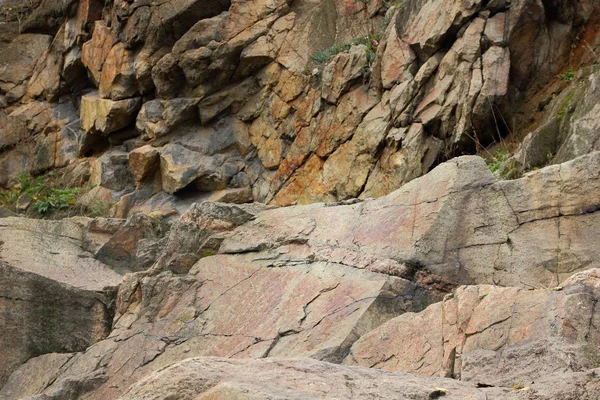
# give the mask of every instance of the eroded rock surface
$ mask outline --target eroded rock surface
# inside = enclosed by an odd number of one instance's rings
[[[0,340],[0,386],[2,386],[13,371],[30,358],[49,353],[67,353],[85,350],[94,343],[106,337],[110,333],[114,308],[114,288],[106,288],[105,292],[78,289],[12,266],[0,259],[0,302],[2,333]]]
[[[150,269],[126,276],[118,292],[115,321],[108,338],[73,356],[62,368],[55,382],[38,390],[47,394],[60,389],[61,381],[80,381],[92,398],[117,398],[143,376],[190,357],[213,356],[232,358],[304,357],[414,372],[429,376],[446,376],[501,386],[525,385],[554,373],[579,372],[594,366],[585,354],[600,339],[596,321],[597,274],[592,241],[598,233],[596,196],[581,196],[598,190],[597,152],[567,163],[537,171],[515,181],[497,181],[478,157],[462,157],[444,164],[386,197],[335,205],[320,204],[282,208],[202,202],[172,224],[168,236],[150,236],[151,257],[142,260],[157,260]],[[144,229],[154,232],[148,218],[132,218],[126,223],[99,219],[88,230],[88,248],[105,261],[107,254],[134,254],[135,245],[144,247]],[[539,242],[550,230],[546,223],[560,224],[560,236],[571,238],[566,250],[557,241],[540,248]],[[458,284],[486,283],[514,287],[464,286],[439,303]],[[565,285],[555,291],[542,288]],[[26,368],[37,368],[33,359]]]
[[[40,275],[55,281],[83,290],[100,291],[106,287],[117,287],[121,282],[122,276],[94,258],[92,254],[87,252],[83,248],[83,242],[88,223],[87,219],[67,219],[59,221],[48,221],[11,217],[0,220],[0,259],[14,268]]]
[[[288,357],[302,356],[339,362],[356,339],[393,316],[408,311],[416,311],[441,298],[405,280],[328,263],[293,263],[274,267],[266,254],[242,256],[221,255],[203,258],[183,277],[165,274],[126,281],[119,296],[116,324],[109,338],[98,343],[83,353],[75,355],[63,369],[60,379],[74,375],[103,374],[108,378],[91,394],[92,398],[116,398],[143,376],[170,364],[194,356],[206,355],[241,358]],[[99,355],[105,360],[102,366],[96,362]],[[57,386],[51,385],[44,392],[51,393]]]
[[[344,363],[395,371],[411,372],[427,376],[443,376],[497,386],[528,386],[542,378],[557,372],[579,372],[595,367],[594,353],[600,342],[598,326],[599,314],[595,305],[600,294],[600,270],[594,269],[574,275],[566,282],[564,287],[532,290],[486,286],[467,286],[459,288],[455,294],[417,314],[406,314],[392,320],[361,338],[352,348]]]
[[[592,1],[500,0],[408,0],[392,4],[379,0],[256,0],[113,0],[31,0],[28,15],[4,15],[0,26],[0,187],[16,191],[0,196],[0,261],[0,389],[0,397],[44,399],[189,398],[383,398],[598,399],[598,299],[600,176],[597,103],[600,3]],[[13,211],[24,212],[34,197],[11,198],[28,175],[36,176],[59,169],[61,187],[84,188],[73,206],[107,212],[108,218],[37,221],[13,217]],[[503,151],[518,149],[513,156],[495,153],[494,143]],[[373,367],[368,369],[328,364],[323,361]],[[457,155],[485,153],[490,169],[481,158]],[[414,372],[421,377],[377,369]]]
[[[547,89],[559,75],[576,63],[588,66],[600,47],[596,40],[598,5],[590,2],[558,3],[524,0],[509,2],[410,0],[391,7],[387,2],[337,1],[316,5],[307,0],[292,4],[286,0],[250,2],[231,1],[163,1],[152,3],[85,0],[42,4],[23,23],[24,35],[8,36],[3,46],[11,57],[0,73],[1,117],[13,125],[18,111],[33,100],[48,104],[67,102],[70,94],[77,112],[61,122],[70,128],[48,135],[48,128],[19,117],[28,129],[0,131],[0,165],[10,172],[0,179],[0,186],[12,186],[23,169],[34,174],[66,165],[69,159],[101,153],[110,148],[136,156],[138,149],[151,147],[161,155],[160,177],[126,182],[129,202],[113,214],[127,218],[151,199],[158,187],[167,194],[194,193],[199,201],[205,192],[236,191],[245,193],[233,198],[283,205],[383,196],[431,170],[438,163],[464,153],[472,153],[524,128],[532,131],[517,159],[524,170],[554,162],[564,162],[597,149],[594,125],[594,68],[584,68],[573,84]],[[549,91],[557,99],[534,124],[529,122],[527,99]],[[573,118],[571,104],[584,97]],[[58,154],[40,159],[39,154],[58,150]]]
[[[85,221],[70,220],[58,221],[43,221],[12,217],[1,219],[0,226],[0,302],[2,334],[0,340],[0,386],[4,383],[12,371],[30,358],[46,353],[83,351],[94,343],[106,337],[111,331],[116,289],[123,277],[106,265],[96,260],[81,248],[86,227]]]
[[[600,153],[593,153],[570,162],[531,173],[520,179],[511,181],[497,181],[479,157],[461,157],[441,165],[425,176],[380,199],[335,206],[316,204],[302,207],[282,208],[264,212],[254,221],[241,227],[225,240],[219,251],[232,254],[269,249],[276,253],[286,244],[278,238],[297,238],[302,244],[294,251],[310,254],[314,259],[340,263],[397,276],[411,277],[418,271],[426,270],[448,281],[463,284],[489,284],[523,287],[557,286],[574,272],[598,266],[594,243],[599,230],[597,194],[599,189]],[[281,250],[281,257],[292,259],[294,250]]]

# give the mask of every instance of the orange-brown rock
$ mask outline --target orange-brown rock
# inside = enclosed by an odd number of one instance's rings
[[[103,66],[112,48],[116,41],[109,28],[104,21],[96,21],[94,24],[93,34],[91,40],[83,44],[81,57],[83,65],[86,67],[92,79],[96,85],[100,84]]]
[[[126,127],[135,121],[136,114],[141,106],[141,98],[136,98],[116,101],[102,98],[95,94],[91,94],[82,97],[81,100],[80,114],[82,129],[93,134],[108,135]]]
[[[101,97],[115,100],[121,100],[133,97],[138,91],[134,65],[134,53],[126,49],[124,44],[118,42],[110,51],[107,55],[102,67],[99,84],[99,94]]]
[[[129,164],[137,184],[141,183],[144,179],[159,169],[160,159],[158,150],[149,145],[145,145],[130,152],[128,156]]]

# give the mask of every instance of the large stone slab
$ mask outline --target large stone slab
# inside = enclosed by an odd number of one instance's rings
[[[403,279],[329,263],[292,260],[282,263],[267,253],[243,255],[220,255],[202,258],[186,276],[177,276],[170,273],[130,275],[123,284],[118,301],[118,314],[110,337],[89,348],[86,352],[75,355],[55,382],[43,390],[48,393],[58,389],[60,380],[101,374],[106,378],[88,395],[95,399],[116,398],[140,378],[170,364],[192,356],[218,356],[234,358],[293,357],[301,356],[340,362],[355,339],[395,316],[407,311],[421,310],[440,296]],[[103,358],[102,366],[96,361],[99,356]]]
[[[25,270],[14,267],[0,259],[0,308],[1,312],[0,327],[0,388],[15,369],[30,358],[49,353],[66,353],[83,351],[91,345],[107,336],[110,331],[114,311],[113,304],[114,293],[109,288],[105,292],[77,289]]]
[[[41,220],[10,217],[1,219],[0,226],[0,259],[14,268],[33,273],[55,281],[78,289],[94,291],[101,291],[106,287],[115,287],[122,281],[122,276],[104,264],[94,259],[92,254],[83,250],[83,242],[89,221],[88,219],[67,219],[59,221]]]
[[[344,363],[395,371],[409,372],[427,376],[443,376],[497,386],[527,386],[548,375],[560,372],[580,372],[597,366],[600,337],[600,313],[595,305],[600,295],[600,270],[596,269],[574,275],[561,289],[529,290],[488,286],[467,286],[459,288],[455,294],[417,314],[405,314],[390,321],[359,339],[354,345]]]
[[[226,360],[214,358],[196,358],[184,361],[147,377],[131,388],[121,399],[125,400],[148,399],[168,399],[174,392],[182,399],[290,399],[363,399],[367,398],[410,399],[501,399],[505,400],[526,398],[530,399],[575,398],[597,399],[597,391],[600,386],[597,369],[588,373],[555,375],[547,377],[526,390],[510,388],[477,388],[472,385],[446,379],[422,378],[406,374],[392,373],[333,365],[313,360]]]
[[[94,247],[98,247],[109,253],[110,241],[124,221],[100,219],[74,218],[57,221],[7,217],[0,220],[0,331],[0,388],[11,373],[30,358],[49,353],[67,353],[83,351],[93,344],[105,338],[111,332],[117,286],[122,282],[122,273],[129,272],[129,268],[122,268],[118,271],[94,258]],[[139,238],[132,234],[129,243],[121,237],[120,250]]]
[[[276,249],[284,245],[280,238],[294,237],[303,242],[296,251],[311,255],[316,260],[337,262],[388,274],[410,277],[417,271],[428,272],[459,284],[491,284],[525,287],[549,287],[558,285],[575,272],[599,266],[600,253],[595,243],[600,231],[600,185],[600,153],[593,153],[567,163],[533,172],[518,180],[497,182],[480,157],[461,157],[440,165],[428,174],[379,199],[332,206],[319,204],[275,209],[259,214],[256,220],[239,228],[223,242],[220,251],[224,253],[250,252],[267,248]]]

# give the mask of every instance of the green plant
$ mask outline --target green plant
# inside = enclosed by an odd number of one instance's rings
[[[490,157],[486,159],[486,161],[491,172],[500,177],[507,180],[515,179],[519,178],[522,174],[522,170],[515,165],[509,162],[511,155],[508,150],[503,148],[495,151],[494,154],[490,154]]]
[[[560,80],[567,81],[572,81],[575,77],[575,72],[570,68],[562,74],[558,75],[558,77]]]
[[[16,190],[0,190],[0,205],[10,208],[11,208],[15,205],[17,201],[19,196],[19,192]]]
[[[510,153],[504,149],[499,149],[494,153],[488,161],[488,167],[492,173],[495,173],[501,169],[506,161],[510,157]]]
[[[77,198],[81,193],[83,189],[79,188],[61,189],[50,188],[32,197],[34,201],[32,204],[33,208],[39,215],[43,215],[55,210],[59,210],[75,206]]]
[[[368,37],[358,37],[347,43],[339,44],[334,45],[329,48],[319,51],[313,54],[312,59],[316,64],[323,64],[327,62],[336,55],[340,53],[349,51],[353,45],[363,45],[367,46],[367,53],[371,45]],[[370,58],[369,57],[368,52],[366,57]]]
[[[31,209],[33,213],[28,215],[34,217],[60,217],[76,215],[84,215],[94,217],[109,216],[112,203],[107,203],[97,200],[91,207],[87,208],[77,204],[77,200],[83,193],[85,188],[76,187],[72,188],[65,188],[57,185],[55,173],[50,171],[49,173],[35,177],[23,173],[18,176],[18,183],[13,188],[6,190],[0,190],[0,205],[4,206],[12,210],[16,210],[18,201],[22,196],[26,196],[31,199]]]
[[[100,200],[96,200],[89,210],[88,215],[89,216],[94,218],[99,217],[110,217],[110,210],[112,206],[112,203],[107,203]]]

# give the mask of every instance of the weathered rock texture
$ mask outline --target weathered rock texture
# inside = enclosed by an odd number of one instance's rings
[[[558,96],[547,106],[548,110],[543,122],[539,128],[527,135],[514,157],[513,161],[522,168],[529,169],[550,164],[556,164],[600,149],[599,123],[600,119],[600,100],[598,93],[600,85],[600,76],[599,72],[594,72]]]
[[[121,218],[137,212],[145,204],[170,203],[176,214],[183,211],[174,204],[178,193],[195,193],[198,200],[204,193],[227,190],[234,194],[222,198],[243,201],[253,200],[280,205],[384,196],[454,155],[472,152],[525,128],[533,131],[516,159],[524,170],[550,162],[563,162],[597,149],[594,119],[596,74],[591,67],[580,72],[581,84],[551,85],[569,67],[592,64],[600,45],[596,39],[599,6],[595,2],[412,0],[390,7],[385,1],[329,1],[325,3],[277,1],[176,0],[151,3],[89,0],[56,2],[44,0],[23,23],[24,35],[8,35],[1,45],[3,54],[9,54],[0,71],[0,119],[7,128],[0,132],[0,186],[11,186],[22,171],[36,174],[66,165],[73,158],[98,155],[110,147],[136,156],[138,149],[152,147],[161,161],[152,161],[136,180],[126,180],[120,188],[99,182],[115,198],[130,193],[113,211]],[[527,110],[528,99],[545,94],[558,97],[532,125]]]
[[[149,217],[137,216],[126,221],[95,219],[87,229],[85,247],[115,268],[137,263],[150,269],[126,276],[118,291],[115,320],[109,337],[71,357],[33,392],[51,395],[75,384],[89,398],[118,398],[144,376],[190,357],[213,356],[230,358],[303,357],[456,378],[501,386],[526,385],[555,373],[580,372],[594,366],[594,352],[600,337],[597,308],[598,290],[597,248],[592,241],[598,235],[597,204],[599,152],[563,164],[549,167],[514,181],[497,181],[479,157],[461,157],[441,165],[427,175],[382,198],[335,205],[319,204],[281,208],[217,203],[196,204],[165,232],[159,233]],[[20,380],[27,369],[39,369],[38,363],[56,362],[49,355],[30,361],[13,375]],[[14,398],[23,395],[12,382],[3,390]],[[459,284],[480,284],[458,288],[454,295],[443,298]],[[122,265],[122,254],[137,255]],[[554,291],[543,288],[564,285]],[[482,283],[514,287],[487,286]],[[554,242],[547,235],[557,235]]]
[[[111,294],[73,288],[42,276],[16,268],[0,260],[0,309],[2,333],[0,340],[0,384],[1,387],[13,371],[30,358],[49,353],[66,353],[83,351],[91,345],[107,336],[111,329],[114,307]]]
[[[314,360],[290,359],[250,360],[233,360],[209,357],[189,359],[147,376],[120,398],[124,400],[164,400],[172,398],[175,392],[180,399],[275,399],[279,400],[298,399],[326,399],[334,397],[344,399],[384,398],[405,399],[429,399],[433,398],[456,399],[521,399],[546,400],[565,398],[596,400],[600,383],[597,369],[589,372],[547,376],[528,388],[477,388],[472,384],[441,378],[427,378],[370,369],[334,365]],[[74,394],[81,395],[94,385],[83,386],[81,380],[75,379],[63,382],[50,395],[32,398],[57,398]],[[51,369],[40,370],[35,367],[21,371],[25,373],[41,373],[36,381],[38,385],[50,379],[55,375]],[[60,368],[70,356],[45,357],[45,366]],[[26,381],[20,376],[13,375],[14,380],[10,382],[14,388]],[[101,383],[103,376],[95,376],[95,384]]]
[[[10,217],[0,219],[0,324],[3,333],[0,338],[0,387],[12,371],[30,358],[46,353],[82,351],[94,343],[106,337],[111,331],[116,288],[123,278],[107,266],[96,260],[82,249],[86,226],[85,221],[68,220],[58,221],[41,221]]]
[[[84,353],[75,355],[63,368],[61,378],[73,375],[105,375],[106,379],[94,389],[93,398],[116,398],[131,385],[148,373],[192,356],[211,355],[240,358],[263,358],[268,356],[291,357],[303,356],[340,362],[357,338],[394,316],[407,311],[418,311],[440,298],[413,283],[397,278],[327,263],[315,263],[272,266],[270,261],[258,254],[238,257],[222,255],[204,258],[195,265],[187,276],[181,277],[165,274],[124,282],[117,305],[118,313],[114,328],[109,338],[96,344]],[[45,391],[49,393],[58,386],[52,385]],[[100,355],[104,361],[101,366],[96,361]]]
[[[121,283],[122,276],[103,263],[93,258],[93,255],[85,250],[84,241],[89,223],[89,219],[67,219],[59,221],[49,221],[11,217],[0,219],[0,259],[14,268],[33,273],[70,286],[75,288],[94,291],[100,291],[106,287],[116,287]]]
[[[134,386],[122,399],[167,399],[171,392],[183,393],[181,398],[210,399],[242,398],[285,399],[329,398],[363,399],[373,397],[404,399],[428,399],[433,398],[456,399],[523,399],[543,399],[560,398],[565,395],[574,395],[581,399],[597,399],[598,381],[598,370],[593,370],[588,373],[573,374],[564,376],[549,376],[534,385],[525,392],[517,389],[480,388],[446,379],[428,379],[402,374],[383,373],[370,370],[336,366],[312,360],[292,360],[234,361],[211,358],[197,359],[188,360],[151,375]]]
[[[111,218],[38,221],[13,217],[0,207],[0,397],[8,399],[227,398],[407,398],[598,399],[598,273],[600,266],[600,163],[597,102],[600,3],[596,1],[512,0],[407,0],[393,6],[382,0],[156,0],[32,0],[33,12],[0,28],[0,188],[17,186],[22,174],[39,175],[59,168],[65,187],[86,187],[77,206],[109,205]],[[506,139],[516,150],[495,175],[523,177],[500,182],[480,157],[467,156]],[[329,364],[325,361],[412,372],[426,377]]]
[[[490,284],[526,287],[555,287],[575,271],[599,266],[595,243],[600,229],[598,194],[600,189],[600,153],[594,153],[567,163],[546,168],[514,181],[497,181],[479,157],[461,157],[441,165],[425,176],[380,199],[335,206],[322,204],[265,211],[254,221],[239,228],[223,242],[220,251],[226,253],[250,252],[266,249],[281,253],[281,257],[293,259],[295,254],[310,254],[313,259],[340,263],[397,276],[410,277],[420,270],[427,270],[449,281],[461,284]],[[301,244],[289,250],[280,238],[297,238]]]
[[[600,270],[594,269],[574,276],[559,289],[531,290],[485,286],[467,286],[459,288],[454,295],[418,314],[406,314],[390,321],[361,338],[352,348],[344,363],[350,365],[360,365],[394,371],[412,372],[428,376],[444,376],[496,386],[527,386],[550,374],[567,371],[583,371],[595,367],[600,333],[597,327],[600,316],[596,304],[600,295]]]

